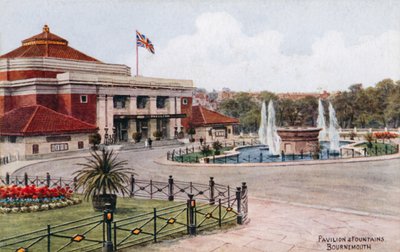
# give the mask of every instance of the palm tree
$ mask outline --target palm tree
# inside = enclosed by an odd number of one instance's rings
[[[113,151],[103,150],[100,154],[95,151],[91,151],[91,157],[86,158],[87,163],[78,163],[84,168],[75,172],[77,183],[76,182],[77,189],[82,188],[86,200],[92,199],[93,207],[97,210],[104,210],[104,203],[110,203],[112,208],[115,209],[117,193],[122,193],[122,195],[130,193],[126,187],[128,185],[130,176],[133,173],[131,169],[125,167],[128,161],[118,161],[117,156]]]

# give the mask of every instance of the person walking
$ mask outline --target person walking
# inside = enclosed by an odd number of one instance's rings
[[[202,136],[201,136],[199,140],[200,141],[200,145],[202,145],[204,140]]]
[[[151,150],[152,147],[152,139],[150,138],[148,138],[148,145]]]

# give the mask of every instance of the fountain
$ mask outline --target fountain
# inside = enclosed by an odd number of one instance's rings
[[[280,153],[280,144],[281,140],[277,132],[277,130],[275,120],[275,111],[273,106],[273,102],[274,101],[270,100],[268,106],[268,116],[266,116],[266,106],[265,102],[263,102],[261,112],[261,121],[259,131],[258,130],[259,138],[261,144],[268,145],[269,150],[271,155],[279,155]]]
[[[322,141],[327,140],[327,133],[325,120],[324,111],[323,105],[321,99],[319,99],[318,104],[318,110],[317,127],[322,129],[321,130],[319,133],[319,141]]]
[[[264,145],[268,144],[267,143],[266,139],[267,133],[267,125],[266,106],[265,102],[262,103],[261,116],[260,127],[258,131],[259,139],[260,143]]]
[[[336,117],[335,111],[331,103],[329,103],[329,136],[330,146],[330,150],[338,151],[340,149],[339,144],[340,137],[339,134],[338,127],[338,123]]]
[[[267,145],[269,146],[270,153],[273,155],[279,155],[280,153],[280,149],[281,139],[277,131],[275,119],[275,112],[272,99],[271,101],[270,99],[268,106],[267,131],[266,129],[267,136],[266,134],[267,141]]]

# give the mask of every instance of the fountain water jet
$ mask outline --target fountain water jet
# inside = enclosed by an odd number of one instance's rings
[[[277,131],[275,119],[275,112],[272,99],[271,101],[270,99],[268,106],[268,116],[266,116],[266,106],[265,102],[263,103],[261,111],[261,121],[259,131],[258,130],[259,135],[259,139],[262,144],[264,144],[268,145],[270,154],[273,155],[279,155],[280,153],[280,147],[281,139]]]
[[[258,131],[259,139],[260,143],[266,145],[267,143],[266,137],[267,135],[267,115],[266,106],[265,102],[262,103],[261,116],[260,127]]]
[[[273,155],[279,155],[280,153],[280,147],[281,139],[279,135],[278,134],[275,119],[275,112],[272,99],[271,101],[270,99],[268,106],[268,111],[267,130],[266,129],[267,137],[267,144],[269,147],[270,153]]]
[[[331,103],[329,103],[329,136],[330,146],[330,150],[334,150],[337,151],[340,149],[339,144],[340,137],[339,134],[338,127],[338,123],[336,117],[335,111]]]
[[[322,129],[321,130],[319,133],[319,141],[322,141],[327,140],[327,132],[325,118],[324,114],[324,110],[323,105],[321,99],[319,99],[318,104],[318,110],[317,127]]]

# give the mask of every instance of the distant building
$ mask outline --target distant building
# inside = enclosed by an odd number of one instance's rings
[[[102,137],[102,141],[115,142],[130,141],[134,132],[142,134],[143,138],[152,137],[154,131],[161,131],[164,138],[174,138],[179,132],[183,131],[182,118],[191,113],[193,82],[189,80],[183,80],[152,78],[139,76],[135,77],[131,76],[129,67],[125,65],[104,63],[69,46],[68,41],[50,32],[49,26],[45,25],[41,33],[30,38],[23,40],[21,46],[10,52],[0,56],[0,120],[5,121],[11,120],[10,114],[34,117],[36,112],[45,113],[61,118],[61,114],[66,117],[61,120],[72,127],[63,131],[53,131],[45,120],[38,120],[29,136],[33,135],[43,137],[26,140],[23,128],[17,128],[11,133],[9,126],[0,130],[1,144],[0,155],[14,154],[18,150],[5,148],[10,143],[15,144],[14,139],[25,143],[25,150],[18,149],[20,154],[32,155],[41,154],[48,151],[53,152],[71,150],[75,149],[74,134],[82,134],[81,129],[75,129],[74,124],[86,125],[85,133],[84,148],[88,148],[87,143],[88,133],[97,127]],[[58,144],[64,144],[65,148],[42,147],[36,154],[36,140],[41,141],[50,135],[54,137],[47,143]],[[68,124],[71,120],[76,123]]]
[[[189,119],[191,124],[196,130],[195,138],[198,139],[201,137],[207,142],[210,142],[218,140],[221,141],[228,140],[233,138],[233,125],[238,124],[239,120],[235,118],[229,117],[214,111],[208,109],[202,106],[197,105],[192,107],[192,115]]]
[[[304,92],[295,92],[281,93],[277,93],[278,98],[283,99],[297,100],[302,99],[309,96],[317,98],[325,99],[329,97],[331,95],[326,91],[325,90],[321,93],[320,93],[308,92],[310,93]]]

